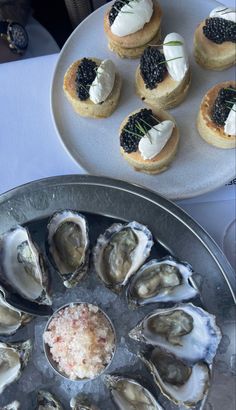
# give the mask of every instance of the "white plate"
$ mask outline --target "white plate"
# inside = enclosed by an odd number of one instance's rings
[[[175,116],[180,130],[181,140],[177,156],[169,169],[160,175],[151,176],[136,172],[127,163],[121,156],[119,152],[119,125],[126,116],[133,111],[144,106],[141,100],[135,95],[134,86],[134,74],[139,60],[122,60],[108,50],[107,41],[103,29],[103,20],[105,11],[110,5],[105,5],[92,14],[81,24],[74,31],[65,44],[60,54],[53,78],[51,96],[52,114],[61,140],[71,155],[88,173],[118,178],[147,187],[171,199],[177,199],[190,197],[208,192],[219,187],[234,177],[235,171],[235,150],[220,150],[209,145],[200,138],[196,130],[195,121],[201,100],[206,91],[218,82],[234,79],[234,68],[219,72],[204,70],[195,63],[192,53],[192,44],[194,31],[198,23],[209,15],[210,11],[218,4],[212,0],[179,0],[175,2],[171,0],[160,0],[164,16],[162,26],[163,35],[174,31],[178,32],[185,38],[191,59],[192,77],[192,84],[186,100],[178,107],[170,112]],[[123,79],[123,87],[120,101],[116,110],[110,118],[104,119],[86,119],[77,115],[65,97],[62,87],[64,74],[71,63],[83,57],[111,58],[114,62]]]

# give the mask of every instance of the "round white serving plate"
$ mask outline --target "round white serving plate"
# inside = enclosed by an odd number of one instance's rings
[[[177,155],[170,168],[162,174],[151,176],[134,171],[122,157],[119,151],[119,126],[123,119],[131,112],[145,106],[141,100],[135,95],[134,82],[135,71],[139,63],[138,59],[134,60],[120,59],[115,54],[108,50],[106,37],[103,30],[103,22],[104,14],[109,5],[104,6],[94,12],[75,29],[61,50],[52,81],[51,98],[52,115],[61,141],[73,159],[83,167],[85,171],[91,174],[117,178],[149,188],[171,199],[178,199],[191,197],[205,193],[215,189],[230,181],[235,176],[235,150],[221,150],[206,143],[198,134],[195,124],[199,106],[202,98],[209,88],[222,81],[234,79],[234,68],[220,72],[205,70],[196,64],[193,57],[193,37],[195,29],[200,21],[207,17],[209,13],[217,4],[214,0],[159,0],[163,10],[163,19],[162,28],[163,36],[170,32],[178,32],[185,38],[189,54],[192,73],[192,83],[186,100],[178,107],[171,111],[177,122],[181,135],[180,145]],[[83,118],[76,114],[67,100],[63,92],[63,76],[71,63],[84,57],[97,57],[103,59],[108,58],[112,59],[123,79],[123,86],[119,105],[111,117],[106,119],[97,119]]]
[[[209,394],[205,404],[197,406],[196,410],[224,410],[234,410],[235,364],[235,274],[221,250],[203,229],[179,207],[154,192],[121,181],[102,177],[70,175],[39,180],[19,187],[0,196],[0,235],[17,224],[27,225],[33,238],[45,255],[46,226],[49,217],[56,211],[63,209],[75,209],[87,215],[89,223],[91,247],[95,244],[98,235],[114,222],[135,220],[149,227],[154,237],[156,257],[161,257],[169,253],[190,263],[195,271],[194,279],[200,291],[200,299],[193,300],[193,304],[199,304],[216,316],[216,321],[222,332],[222,338],[213,365],[213,374]],[[143,381],[148,381],[148,375],[137,359],[136,352],[143,347],[127,337],[128,331],[144,316],[155,308],[153,304],[133,311],[128,309],[125,294],[117,296],[103,285],[91,269],[89,273],[73,290],[65,290],[56,273],[52,270],[53,309],[58,308],[66,303],[81,301],[98,304],[109,316],[115,326],[117,337],[117,351],[109,369],[109,373],[120,373]],[[35,396],[38,389],[48,390],[57,395],[65,406],[69,410],[69,399],[79,392],[88,393],[101,409],[114,410],[101,377],[86,383],[72,383],[57,375],[51,370],[43,353],[43,343],[42,334],[46,324],[45,319],[39,317],[11,337],[3,340],[23,340],[30,337],[34,340],[33,356],[17,383],[12,383],[3,393],[0,398],[0,407],[15,399],[20,401],[24,409],[31,410],[35,409]],[[153,392],[166,410],[177,410],[177,408],[161,395],[158,389],[153,388]]]

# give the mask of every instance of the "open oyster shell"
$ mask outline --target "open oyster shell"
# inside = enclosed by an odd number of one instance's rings
[[[98,407],[97,407],[89,402],[88,398],[82,396],[78,396],[73,398],[70,400],[70,406],[72,410],[99,410]]]
[[[33,319],[33,316],[22,312],[18,310],[13,307],[8,303],[6,301],[4,297],[4,290],[1,286],[0,289],[0,335],[8,336],[13,334],[21,327],[25,325]]]
[[[0,395],[6,387],[13,382],[14,382],[20,378],[22,371],[27,364],[32,350],[32,340],[27,340],[23,342],[16,342],[8,343],[0,342]]]
[[[63,410],[63,408],[59,401],[54,395],[47,391],[40,390],[37,394],[37,405],[36,410]]]
[[[176,404],[191,408],[204,398],[208,390],[210,382],[210,371],[208,365],[204,362],[198,362],[192,365],[188,365],[171,354],[164,352],[157,348],[155,348],[148,359],[142,355],[139,355],[152,374],[155,382],[165,396]]]
[[[149,256],[153,242],[151,233],[146,226],[140,224],[140,223],[133,221],[133,222],[126,224],[115,223],[105,231],[105,233],[99,236],[93,252],[93,257],[95,269],[100,279],[104,282],[106,286],[116,292],[119,292],[121,289]]]
[[[152,345],[161,347],[174,354],[179,358],[185,359],[194,362],[203,360],[208,363],[212,362],[221,339],[221,333],[215,322],[215,317],[201,308],[190,303],[188,304],[180,304],[172,308],[158,309],[147,315],[134,329],[130,331],[129,336],[134,339]]]
[[[191,277],[193,272],[192,268],[188,263],[180,261],[172,256],[168,256],[158,260],[154,259],[143,265],[132,278],[127,290],[127,298],[130,305],[140,306],[156,302],[177,302],[191,299],[197,295],[198,291],[190,284],[189,280]]]
[[[17,401],[13,401],[13,402],[9,404],[4,406],[5,407],[0,407],[0,410],[18,410],[20,407],[20,403]]]
[[[48,236],[47,241],[50,260],[62,279],[65,287],[70,288],[76,285],[82,278],[88,269],[89,255],[89,246],[88,225],[85,217],[81,214],[75,211],[67,210],[64,210],[54,213],[48,224]]]
[[[115,403],[118,409],[123,410],[125,409],[130,410],[134,409],[137,410],[164,410],[152,394],[144,387],[136,381],[119,375],[115,376],[108,375],[105,379],[105,382],[110,391],[113,402]]]
[[[6,289],[12,290],[20,295],[24,298],[37,303],[50,305],[52,302],[47,292],[48,280],[48,275],[42,255],[33,242],[27,229],[19,225],[2,235],[0,239],[0,280]]]

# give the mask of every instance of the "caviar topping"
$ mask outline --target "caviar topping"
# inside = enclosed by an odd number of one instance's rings
[[[220,126],[224,125],[227,118],[231,109],[236,102],[236,88],[230,86],[229,88],[224,88],[220,89],[220,90],[212,108],[211,117],[214,123]]]
[[[110,10],[109,15],[109,19],[110,27],[113,24],[115,19],[124,5],[129,4],[129,2],[132,0],[119,0],[115,1]]]
[[[228,41],[236,43],[236,23],[232,21],[221,18],[216,17],[214,18],[210,18],[206,19],[205,24],[205,26],[203,26],[203,32],[206,37],[210,40],[217,44],[221,44],[224,42]]]
[[[97,71],[97,64],[93,61],[89,59],[85,58],[83,58],[77,70],[75,82],[76,82],[76,91],[78,96],[81,101],[83,101],[89,98],[89,90],[97,74],[96,69]]]
[[[140,69],[141,75],[146,86],[146,88],[153,89],[155,88],[157,84],[163,81],[167,73],[167,70],[165,62],[165,58],[163,54],[155,47],[150,46],[145,49],[140,61]]]
[[[127,123],[124,126],[120,135],[120,144],[124,151],[128,153],[134,152],[138,150],[138,145],[140,140],[143,136],[147,134],[150,129],[159,123],[159,121],[153,114],[151,109],[145,109],[140,110],[139,112],[133,115],[129,116]]]

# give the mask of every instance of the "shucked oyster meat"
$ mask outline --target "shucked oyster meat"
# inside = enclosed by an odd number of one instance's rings
[[[88,267],[89,251],[89,246],[88,225],[85,217],[81,214],[75,211],[67,210],[64,210],[54,213],[48,224],[48,236],[47,240],[50,259],[62,279],[65,286],[69,288],[76,285],[87,271]]]
[[[179,260],[171,256],[167,256],[159,260],[153,259],[141,267],[132,278],[127,290],[127,297],[129,304],[134,305],[140,305],[140,306],[155,302],[177,302],[190,299],[196,296],[198,292],[190,283],[189,280],[192,275],[192,268],[188,263],[179,261]]]
[[[151,353],[150,357],[145,357],[141,354],[140,357],[144,362],[152,374],[155,382],[165,396],[178,405],[183,405],[191,408],[204,398],[208,390],[210,382],[210,371],[208,365],[204,362],[198,362],[194,364],[187,364],[177,358],[173,355],[165,352],[157,348],[155,348]]]
[[[37,394],[37,405],[36,410],[63,410],[63,408],[60,402],[59,401],[54,395],[47,391],[40,390]]]
[[[114,224],[104,232],[106,233],[99,236],[98,240],[93,252],[94,265],[98,275],[105,285],[115,291],[119,291],[128,281],[129,279],[149,256],[153,242],[151,233],[146,226],[140,224],[135,221],[125,225],[118,223]]]
[[[73,398],[70,400],[70,406],[72,410],[99,410],[99,408],[92,404],[90,402],[87,397],[82,396],[78,396]]]
[[[0,335],[2,335],[6,336],[14,334],[20,327],[25,325],[26,324],[31,320],[32,320],[33,316],[24,313],[18,310],[13,307],[8,303],[6,301],[4,297],[4,290],[1,286],[0,289]]]
[[[119,410],[163,410],[162,406],[161,406],[150,392],[144,387],[136,381],[122,376],[112,376],[110,375],[106,377],[105,382],[109,389],[111,394],[112,399],[116,405]]]
[[[27,364],[32,351],[32,344],[31,340],[27,340],[23,342],[16,342],[8,343],[0,342],[0,395],[6,387],[13,382],[15,382],[20,376],[24,368]]]
[[[16,292],[24,298],[37,303],[42,304],[51,305],[51,300],[47,292],[48,280],[48,276],[43,257],[36,246],[33,242],[27,229],[19,225],[2,235],[0,239],[0,280],[5,287]]]
[[[130,331],[129,336],[134,339],[145,343],[163,348],[179,357],[193,362],[201,360],[211,363],[216,353],[217,348],[221,339],[221,333],[215,322],[215,317],[201,308],[189,303],[190,304],[181,304],[172,308],[158,309],[147,315],[134,329]]]

